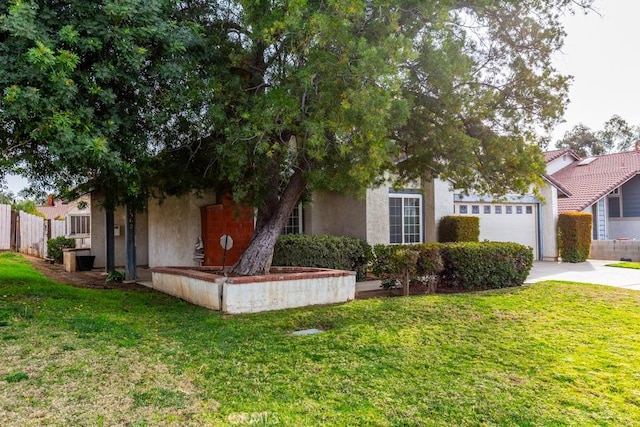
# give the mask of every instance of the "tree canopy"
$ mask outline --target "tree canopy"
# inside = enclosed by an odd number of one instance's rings
[[[602,130],[593,130],[582,124],[575,125],[570,131],[566,132],[562,139],[556,142],[556,148],[569,148],[576,152],[579,156],[584,157],[594,156],[611,153],[628,151],[634,147],[635,142],[640,139],[640,126],[633,126],[628,124],[624,119],[617,115],[614,115],[604,124]]]
[[[179,22],[177,2],[162,0],[134,1],[27,1],[6,2],[0,5],[0,152],[0,162],[26,176],[36,188],[63,192],[80,184],[104,192],[108,206],[145,200],[148,189],[148,178],[153,171],[151,164],[162,138],[173,137],[179,120],[168,121],[166,115],[191,114],[188,91],[182,83],[188,74],[189,58],[183,55],[187,48],[198,43],[196,34]],[[173,102],[182,96],[180,106]],[[157,119],[166,119],[163,127]],[[173,168],[177,176],[181,168]]]
[[[34,178],[54,176],[59,187],[83,177],[109,193],[114,201],[146,194],[149,182],[162,191],[178,193],[203,184],[230,191],[237,200],[258,208],[255,239],[234,270],[246,274],[268,271],[274,243],[290,212],[306,190],[357,191],[378,182],[386,171],[394,172],[401,180],[438,177],[450,179],[456,187],[487,193],[525,192],[545,169],[535,141],[537,128],[549,128],[562,116],[569,80],[551,67],[550,56],[562,46],[564,32],[559,19],[574,8],[588,7],[592,0],[501,0],[428,2],[413,0],[289,0],[93,1],[15,0],[0,8],[0,89],[0,147],[3,161],[18,162]]]

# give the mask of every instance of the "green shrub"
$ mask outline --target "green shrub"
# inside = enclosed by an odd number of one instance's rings
[[[406,296],[409,292],[409,286],[411,282],[419,282],[427,284],[429,292],[435,292],[443,266],[440,250],[441,245],[437,243],[409,245],[375,245],[373,249],[374,256],[371,263],[373,273],[382,280],[382,288],[389,289],[402,286]]]
[[[563,262],[568,262],[572,263],[583,262],[589,257],[592,235],[592,214],[579,212],[561,213],[558,218],[558,238],[559,254]]]
[[[325,235],[292,234],[280,236],[275,247],[272,265],[277,266],[297,266],[326,268],[353,271],[357,273],[357,280],[361,281],[366,279],[366,269],[371,253],[371,248],[364,240],[348,237]]]
[[[126,273],[124,271],[114,270],[107,274],[106,281],[106,283],[122,283],[126,277]]]
[[[515,243],[505,242],[468,242],[466,243],[454,243],[443,245],[441,251],[444,267],[442,274],[442,279],[445,284],[457,289],[474,290],[491,289],[523,285],[533,263],[533,256],[532,249],[526,246]]]
[[[47,257],[52,259],[58,263],[63,263],[63,249],[68,248],[75,248],[75,240],[67,238],[61,236],[51,239],[49,239],[47,243]]]
[[[441,218],[439,223],[438,234],[440,242],[477,242],[479,239],[480,228],[479,227],[479,217],[475,216],[446,216]]]

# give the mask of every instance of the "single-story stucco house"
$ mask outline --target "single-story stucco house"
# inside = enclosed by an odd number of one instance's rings
[[[594,214],[594,240],[625,239],[640,239],[640,155],[637,151],[581,159],[571,150],[563,149],[545,152],[547,172],[537,193],[543,197],[510,195],[497,199],[454,191],[449,183],[438,179],[409,185],[401,190],[388,185],[367,189],[363,199],[327,192],[313,194],[312,201],[295,209],[284,232],[289,233],[330,234],[361,238],[372,244],[386,244],[419,243],[437,241],[437,224],[446,215],[474,215],[480,217],[480,240],[518,242],[532,247],[535,260],[557,260],[556,224],[559,212],[582,211]],[[205,265],[220,264],[223,258],[219,240],[221,235],[228,234],[237,242],[247,242],[253,230],[251,210],[239,220],[229,200],[220,199],[212,192],[149,201],[145,212],[138,214],[136,220],[136,242],[137,264],[153,267],[170,265],[179,266],[199,265],[194,256],[195,245],[201,237],[205,247]],[[100,195],[93,192],[91,206],[92,254],[96,256],[95,267],[106,266],[105,231],[105,212],[101,210]],[[124,265],[126,215],[123,207],[115,212],[115,238],[116,266]],[[235,253],[225,260],[229,266],[239,255],[242,244],[237,244]]]

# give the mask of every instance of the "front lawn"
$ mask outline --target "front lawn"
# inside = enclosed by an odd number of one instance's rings
[[[640,269],[640,263],[636,262],[617,262],[619,263],[610,264],[606,264],[606,266],[613,267],[623,268],[636,269]]]
[[[35,272],[19,255],[0,253],[0,419],[3,425],[268,425],[309,426],[324,425],[439,426],[490,425],[509,426],[544,425],[640,425],[640,293],[621,289],[550,281],[526,287],[470,294],[360,300],[348,304],[228,317],[152,291],[89,290],[56,284]],[[318,335],[292,336],[289,332],[312,328],[326,330]]]

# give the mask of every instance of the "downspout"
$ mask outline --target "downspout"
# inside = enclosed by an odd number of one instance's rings
[[[543,226],[541,211],[541,202],[539,201],[536,203],[537,207],[537,218],[538,250],[538,260],[541,261],[544,259],[544,245],[543,247],[544,241],[543,231],[542,224]]]

